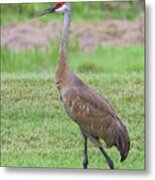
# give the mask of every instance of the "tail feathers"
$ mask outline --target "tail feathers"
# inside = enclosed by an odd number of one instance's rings
[[[119,129],[117,133],[116,143],[115,144],[117,148],[120,152],[121,158],[120,162],[121,160],[121,162],[125,160],[127,156],[130,149],[130,141],[129,137],[128,132],[125,126],[122,124],[122,128]]]

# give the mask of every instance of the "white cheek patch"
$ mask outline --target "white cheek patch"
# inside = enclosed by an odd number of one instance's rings
[[[54,11],[56,12],[64,12],[64,11],[67,7],[65,3],[64,5],[59,8]]]

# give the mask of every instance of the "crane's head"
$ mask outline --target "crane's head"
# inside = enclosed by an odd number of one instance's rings
[[[68,2],[59,2],[57,3],[56,3],[54,7],[49,8],[40,13],[39,16],[40,16],[51,13],[61,12],[70,11],[71,10],[70,5]]]

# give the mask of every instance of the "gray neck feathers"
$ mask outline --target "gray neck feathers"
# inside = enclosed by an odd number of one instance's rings
[[[66,10],[64,13],[64,27],[62,37],[62,42],[61,46],[63,49],[65,54],[67,55],[68,40],[68,36],[70,23],[71,19],[71,11],[70,10]]]
[[[68,5],[68,9],[65,10],[64,15],[64,27],[62,36],[62,40],[60,48],[58,60],[58,64],[56,73],[56,77],[57,85],[59,89],[63,86],[66,81],[68,81],[69,75],[68,77],[68,72],[70,72],[70,70],[68,62],[68,53],[67,55],[68,47],[68,36],[70,23],[71,17],[71,13],[69,4],[66,5]]]

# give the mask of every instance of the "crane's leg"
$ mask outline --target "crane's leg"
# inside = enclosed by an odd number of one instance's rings
[[[84,169],[87,169],[88,161],[87,148],[87,137],[82,131],[81,129],[82,134],[84,143],[84,153],[83,166]]]
[[[102,153],[106,159],[110,168],[110,169],[114,169],[114,163],[113,162],[106,152],[101,145],[99,148]]]
[[[110,168],[110,169],[114,169],[114,165],[112,160],[111,159],[105,151],[101,145],[101,144],[98,137],[95,137],[87,135],[87,136],[100,150],[106,159]]]

